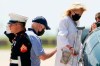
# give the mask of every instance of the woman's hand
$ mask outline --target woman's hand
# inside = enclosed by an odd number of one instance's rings
[[[70,50],[72,55],[75,56],[79,55],[78,54],[78,52],[76,52],[74,48],[71,48]]]
[[[74,48],[69,45],[65,46],[70,49],[68,50],[70,50],[72,55],[75,56],[79,55],[78,54],[78,52],[76,52]]]

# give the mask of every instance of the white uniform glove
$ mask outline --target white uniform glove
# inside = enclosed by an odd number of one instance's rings
[[[9,25],[9,23],[6,27],[6,32],[7,34],[11,33],[11,31]]]

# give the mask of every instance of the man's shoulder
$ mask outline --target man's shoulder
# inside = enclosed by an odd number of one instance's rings
[[[18,36],[17,35],[18,39],[26,41],[27,39],[28,41],[27,37],[28,39],[28,35],[26,33],[22,33],[22,34]]]
[[[25,33],[27,34],[30,39],[30,37],[33,38],[38,39],[39,37],[32,31],[26,31]]]
[[[30,36],[36,36],[36,34],[32,31],[26,31],[25,33]]]

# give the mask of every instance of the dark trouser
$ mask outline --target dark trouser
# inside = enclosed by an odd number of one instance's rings
[[[9,63],[11,64],[8,66],[18,66],[18,64]]]

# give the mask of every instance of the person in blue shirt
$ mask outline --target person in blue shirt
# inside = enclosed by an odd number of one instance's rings
[[[50,28],[47,23],[47,20],[42,16],[38,16],[32,20],[32,24],[30,29],[29,27],[27,32],[26,30],[26,32],[32,45],[31,52],[31,66],[40,66],[40,60],[45,60],[51,57],[55,54],[56,50],[56,49],[49,53],[45,53],[43,47],[42,48],[42,43],[40,38],[37,36],[42,36],[44,34],[45,30],[50,30]]]

